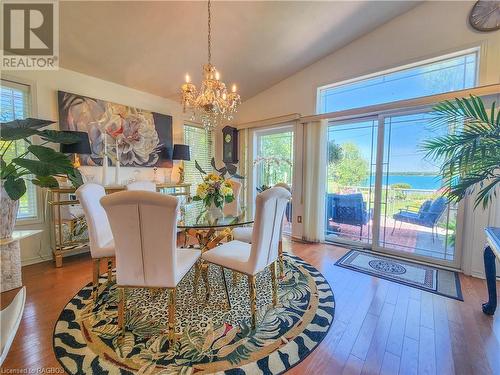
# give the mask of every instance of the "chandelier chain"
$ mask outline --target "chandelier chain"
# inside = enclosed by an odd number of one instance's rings
[[[211,64],[211,2],[212,1],[208,0],[208,63]]]

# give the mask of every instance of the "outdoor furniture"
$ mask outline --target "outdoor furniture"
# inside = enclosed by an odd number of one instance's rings
[[[397,223],[398,220],[401,224],[404,222],[416,225],[427,227],[432,229],[432,237],[433,243],[435,238],[435,231],[434,229],[439,219],[445,210],[446,209],[447,201],[445,197],[440,197],[432,201],[433,200],[428,200],[423,203],[417,211],[412,210],[410,206],[405,209],[400,209],[400,211],[393,215],[394,225],[392,232],[393,234]]]
[[[353,194],[327,194],[327,204],[326,208],[328,221],[332,221],[338,224],[346,224],[360,227],[360,240],[363,232],[363,225],[366,225],[371,218],[371,213],[367,209],[361,193],[355,193]]]

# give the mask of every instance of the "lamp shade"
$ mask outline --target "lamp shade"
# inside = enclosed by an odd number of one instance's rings
[[[68,131],[65,133],[69,133],[79,138],[79,141],[71,144],[61,144],[61,152],[68,154],[92,154],[89,140],[87,132],[72,131]]]
[[[172,159],[173,160],[184,160],[189,161],[190,159],[190,149],[188,145],[180,144],[174,144]]]

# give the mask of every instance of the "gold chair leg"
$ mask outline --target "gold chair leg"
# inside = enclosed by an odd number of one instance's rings
[[[280,240],[278,245],[278,249],[279,263],[280,278],[283,278],[284,276],[283,249],[283,244],[282,240]]]
[[[206,262],[202,262],[201,265],[201,275],[204,281],[206,290],[205,301],[206,304],[209,300],[210,296],[209,281],[208,274],[209,268],[209,264]]]
[[[126,291],[124,287],[119,287],[118,290],[119,295],[118,310],[118,328],[121,335],[123,337],[125,333],[125,321],[126,299]]]
[[[276,270],[276,262],[275,260],[272,264],[271,262],[270,268],[272,284],[273,303],[273,307],[276,307],[277,305],[278,298],[277,293],[277,289]]]
[[[231,309],[231,304],[228,290],[227,281],[225,276],[224,267],[222,266],[220,266],[224,287],[226,298],[228,311],[229,310]]]
[[[97,301],[99,284],[100,264],[100,259],[98,258],[94,258],[92,259],[93,265],[93,281],[92,296],[95,304]]]
[[[198,295],[198,286],[199,280],[201,273],[201,261],[200,259],[196,262],[195,267],[195,272],[193,284],[193,289],[195,297],[199,296]]]
[[[175,318],[176,310],[175,306],[176,300],[176,288],[174,288],[169,290],[169,299],[168,304],[169,302],[168,311],[168,334],[169,340],[172,345],[175,343]]]
[[[108,284],[111,284],[112,280],[112,270],[113,266],[112,262],[112,258],[107,258],[107,280]]]
[[[255,330],[257,317],[256,316],[256,291],[255,276],[248,275],[248,279],[249,291],[250,299],[251,317],[252,329]]]

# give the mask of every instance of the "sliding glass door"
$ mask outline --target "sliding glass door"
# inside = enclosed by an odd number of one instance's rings
[[[441,194],[442,183],[438,164],[426,158],[421,146],[424,141],[442,135],[448,129],[438,128],[432,124],[432,113],[423,112],[406,115],[396,115],[384,118],[384,141],[381,186],[379,242],[380,247],[391,251],[408,253],[415,256],[445,261],[454,261],[457,257],[455,251],[457,216],[457,206],[447,201]]]
[[[373,117],[340,122],[331,122],[328,131],[328,151],[325,237],[327,241],[360,246],[411,258],[415,258],[442,264],[457,265],[459,261],[456,241],[458,210],[456,205],[449,202],[441,196],[442,183],[438,165],[427,159],[422,148],[423,141],[440,135],[449,130],[432,126],[432,115],[428,112]]]
[[[329,241],[335,241],[360,245],[371,244],[373,231],[373,210],[374,206],[377,135],[378,122],[377,117],[347,122],[336,122],[328,128],[326,207],[325,239]]]

